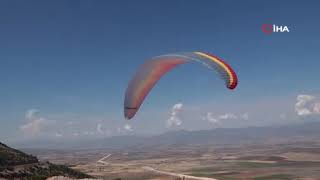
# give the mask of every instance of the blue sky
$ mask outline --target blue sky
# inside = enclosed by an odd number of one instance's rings
[[[273,104],[268,101],[285,102],[289,105],[283,111],[293,108],[296,96],[302,94],[319,95],[320,87],[318,82],[320,61],[318,59],[320,54],[319,47],[320,43],[319,2],[315,1],[298,2],[288,1],[232,1],[202,0],[180,1],[176,0],[158,1],[139,0],[135,1],[63,1],[25,1],[5,0],[0,2],[0,79],[1,85],[0,100],[0,136],[4,142],[26,136],[21,131],[21,126],[28,124],[31,120],[25,117],[26,113],[33,109],[37,110],[34,116],[53,121],[57,124],[66,122],[79,123],[78,131],[84,131],[85,126],[97,130],[97,124],[102,123],[105,129],[113,129],[111,134],[125,124],[122,113],[123,96],[128,82],[138,66],[150,57],[173,52],[200,50],[210,52],[221,57],[231,64],[239,75],[239,85],[237,91],[231,92],[225,89],[222,82],[209,71],[200,66],[192,65],[181,66],[163,78],[147,99],[137,117],[129,124],[141,133],[163,132],[167,130],[164,124],[169,117],[171,107],[177,103],[183,103],[186,115],[190,109],[219,109],[220,113],[226,113],[231,108],[241,114],[246,112],[259,104]],[[290,33],[274,33],[270,35],[263,34],[260,28],[265,23],[289,26]],[[198,120],[186,120],[186,129],[191,129]],[[245,123],[247,126],[254,125],[253,121],[261,121],[256,119]],[[60,126],[57,134],[63,134]]]

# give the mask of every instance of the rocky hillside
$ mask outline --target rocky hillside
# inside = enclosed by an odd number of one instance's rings
[[[38,163],[38,159],[36,157],[29,155],[26,154],[18,150],[14,149],[11,148],[2,143],[0,143],[0,167],[8,166],[12,166],[25,164]]]
[[[92,177],[83,173],[72,169],[64,165],[57,165],[47,162],[41,162],[35,157],[31,155],[26,154],[18,150],[9,147],[2,143],[0,143],[0,178],[13,179],[46,179],[53,176],[64,176],[72,178],[90,178]]]

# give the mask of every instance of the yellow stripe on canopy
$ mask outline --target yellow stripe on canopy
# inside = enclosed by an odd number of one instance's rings
[[[220,60],[215,57],[211,56],[201,52],[193,52],[196,54],[209,59],[220,65],[227,73],[230,79],[230,81],[229,85],[233,84],[234,79],[232,74],[229,68]]]

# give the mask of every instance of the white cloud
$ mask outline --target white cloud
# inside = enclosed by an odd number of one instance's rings
[[[91,131],[85,131],[84,130],[83,135],[87,136],[91,136],[95,135],[95,132]],[[80,135],[80,134],[79,133],[79,135]]]
[[[249,117],[248,113],[238,114],[231,113],[228,113],[218,116],[218,119],[221,120],[248,120],[249,118]]]
[[[26,135],[31,136],[39,135],[38,134],[46,130],[51,125],[55,122],[42,117],[38,117],[37,115],[39,112],[39,110],[35,109],[31,109],[26,112],[25,117],[27,121],[26,123],[20,126],[20,130]]]
[[[315,114],[320,114],[320,102],[318,102],[318,98],[314,97],[316,96],[306,95],[298,95],[296,99],[297,101],[295,105],[295,110],[297,114],[297,115],[301,116],[305,116]]]
[[[218,119],[222,120],[233,119],[237,119],[238,117],[234,114],[230,113],[226,113],[228,114],[225,114],[218,116]]]
[[[96,128],[96,135],[111,136],[112,134],[110,130],[105,127],[105,124],[104,124],[100,122],[101,123],[97,123]]]
[[[128,124],[125,124],[124,127],[125,130],[128,131],[133,131],[132,127]]]
[[[249,114],[247,113],[245,113],[241,115],[240,118],[240,119],[247,120],[249,119]]]
[[[320,102],[318,102],[314,104],[313,108],[313,112],[317,114],[320,114]]]
[[[63,134],[62,133],[56,132],[55,135],[55,137],[63,137]]]
[[[203,116],[203,120],[207,120],[209,122],[213,124],[219,123],[219,120],[217,118],[213,117],[212,113],[210,112],[208,112],[204,118]]]
[[[117,133],[121,135],[127,135],[133,133],[133,129],[131,125],[130,124],[126,124],[122,127],[117,128]]]
[[[183,104],[182,103],[178,103],[176,104],[171,108],[171,112],[170,117],[167,121],[167,124],[166,124],[168,128],[176,126],[181,126],[182,122],[180,118],[179,119],[179,115],[183,107]]]
[[[104,134],[103,127],[102,129],[102,124],[100,123],[98,123],[96,129],[97,133],[100,134]]]
[[[43,115],[42,112],[37,109],[30,109],[25,112],[24,116],[25,120],[18,128],[21,133],[25,138],[34,139],[59,138],[63,137],[63,139],[88,138],[97,138],[115,136],[120,134],[125,135],[134,133],[134,128],[129,123],[118,124],[113,121],[112,122],[105,119],[100,118],[95,120],[93,119],[88,120],[88,118],[74,118],[74,116],[68,117],[62,117],[56,114],[51,114],[47,116]],[[54,121],[48,117],[56,117]],[[119,130],[117,130],[119,126]]]
[[[27,123],[20,126],[20,130],[21,130],[27,135],[32,135],[32,136],[36,135],[40,133],[45,129],[48,128],[51,123],[51,122],[43,118],[39,118],[28,122]]]
[[[26,111],[25,115],[25,119],[30,120],[34,119],[39,112],[39,110],[37,109],[30,109]]]
[[[213,124],[220,123],[225,120],[248,120],[249,118],[249,117],[248,113],[239,114],[229,113],[224,114],[216,116],[216,117],[210,112],[208,112],[205,117],[202,118],[207,121],[208,121],[208,122]]]

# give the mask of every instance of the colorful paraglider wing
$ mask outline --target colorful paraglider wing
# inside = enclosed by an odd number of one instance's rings
[[[124,114],[127,119],[131,119],[135,114],[137,112],[143,101],[147,95],[156,83],[165,73],[169,71],[176,66],[183,63],[187,62],[185,58],[173,57],[163,57],[155,58],[144,63],[138,70],[133,78],[130,82],[126,92],[124,104]]]
[[[238,81],[237,76],[233,69],[232,70],[231,66],[221,59],[213,55],[207,53],[199,52],[195,52],[192,54],[196,54],[194,55],[198,56],[193,59],[201,59],[201,61],[210,67],[215,69],[221,77],[224,81],[225,80],[226,85],[229,89],[233,89],[236,88]]]
[[[186,63],[192,61],[198,62],[202,64],[211,69],[216,70],[221,77],[225,82],[227,87],[230,89],[234,89],[237,85],[237,77],[235,73],[227,63],[216,57],[212,55],[206,53],[200,52],[193,52],[191,53],[186,53],[172,54],[160,56],[154,58],[150,60],[145,62],[139,69],[130,82],[126,91],[124,105],[124,114],[126,119],[131,119],[136,113],[140,107],[145,98],[160,78],[170,70],[178,65]]]

